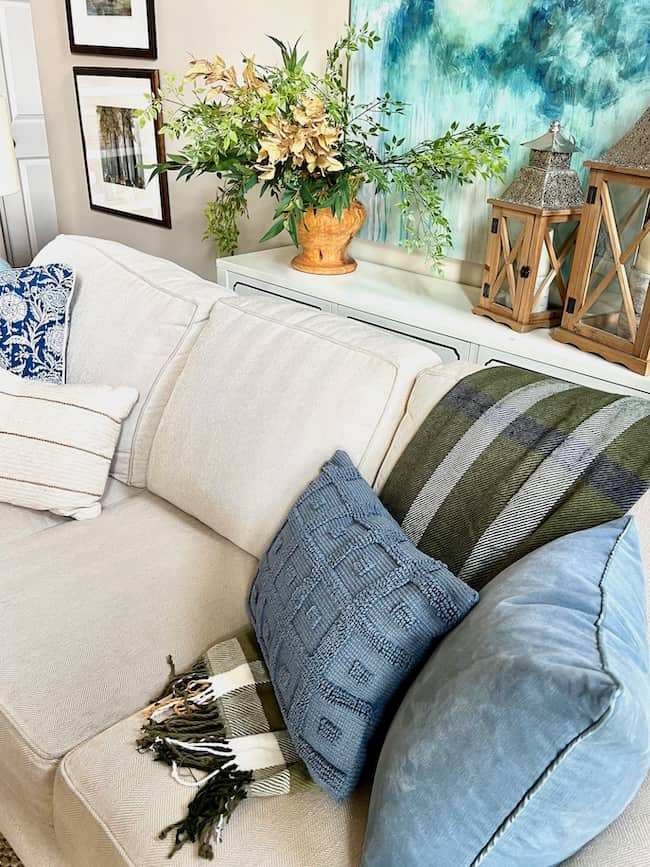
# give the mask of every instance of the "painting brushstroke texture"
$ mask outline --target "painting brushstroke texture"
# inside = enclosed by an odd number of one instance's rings
[[[351,0],[351,21],[357,25],[367,21],[383,38],[374,51],[355,57],[350,74],[350,86],[361,102],[386,91],[410,104],[404,118],[391,118],[391,130],[410,143],[442,134],[455,119],[463,126],[474,121],[500,124],[510,143],[508,183],[529,155],[519,144],[540,134],[557,117],[575,136],[583,151],[574,161],[577,169],[581,159],[595,158],[629,128],[650,103],[650,3],[646,0],[486,0]],[[449,254],[457,258],[483,262],[487,217],[486,198],[505,189],[501,182],[477,183],[463,190],[445,190],[446,212],[454,231],[455,247]],[[399,212],[387,202],[366,193],[369,218],[364,234],[367,239],[396,244],[403,236]]]

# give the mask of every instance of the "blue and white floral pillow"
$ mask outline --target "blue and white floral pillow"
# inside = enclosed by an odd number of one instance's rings
[[[65,383],[65,361],[68,333],[68,319],[75,279],[73,268],[63,264],[49,264],[0,272],[0,367],[24,378],[57,383]]]

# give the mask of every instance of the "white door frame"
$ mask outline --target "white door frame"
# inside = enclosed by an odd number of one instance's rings
[[[0,90],[8,99],[18,162],[21,187],[20,193],[0,199],[0,225],[4,239],[0,255],[17,265],[28,264],[39,249],[57,234],[56,213],[49,155],[32,27],[30,0],[0,0]]]

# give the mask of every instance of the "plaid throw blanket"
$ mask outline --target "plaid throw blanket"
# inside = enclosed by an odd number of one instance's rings
[[[529,552],[562,535],[622,517],[647,490],[650,479],[650,401],[609,394],[513,367],[492,367],[465,377],[433,408],[394,467],[380,495],[383,502],[415,544],[427,554],[447,564],[450,569],[478,590],[507,566]]]
[[[213,859],[212,840],[221,841],[224,826],[243,798],[286,794],[310,784],[306,770],[298,758],[285,726],[252,627],[232,638],[216,644],[206,652],[188,672],[176,675],[171,658],[172,677],[161,698],[144,711],[146,721],[137,744],[140,751],[153,751],[155,759],[169,765],[176,783],[197,789],[185,817],[159,833],[162,840],[173,830],[175,837],[170,857],[188,842],[197,842],[199,857]]]

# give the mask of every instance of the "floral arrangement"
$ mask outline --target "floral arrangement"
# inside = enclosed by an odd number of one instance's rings
[[[245,57],[241,76],[220,57],[193,60],[185,77],[166,76],[165,86],[143,114],[143,122],[165,110],[164,134],[183,143],[179,152],[154,168],[154,172],[176,172],[179,179],[214,172],[219,182],[216,197],[206,208],[208,226],[205,237],[215,239],[222,254],[235,252],[238,240],[237,219],[247,213],[246,195],[255,187],[278,200],[273,222],[262,240],[268,240],[286,229],[297,246],[297,229],[309,209],[330,208],[339,219],[366,183],[377,194],[396,193],[404,221],[407,250],[420,250],[436,266],[452,241],[451,229],[442,209],[441,182],[464,184],[478,178],[501,176],[506,167],[504,147],[507,143],[495,126],[474,123],[462,129],[455,122],[443,136],[406,149],[403,140],[390,135],[389,118],[406,110],[405,104],[387,93],[371,102],[358,104],[347,86],[347,66],[354,52],[374,48],[380,37],[367,26],[350,27],[328,52],[323,76],[306,70],[307,55],[271,36],[281,52],[281,64],[274,66],[258,65],[253,57]],[[191,100],[186,100],[186,88],[191,87]]]

